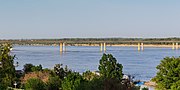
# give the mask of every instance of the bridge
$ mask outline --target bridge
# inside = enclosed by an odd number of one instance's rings
[[[103,50],[104,52],[108,49],[106,49],[107,45],[112,46],[114,46],[110,43],[102,42],[100,43],[95,43],[93,44],[100,47],[99,51],[100,49],[101,53]],[[135,42],[138,44],[132,46],[138,47],[137,48],[138,51],[143,51],[146,43],[149,43],[147,42]],[[171,43],[173,44],[167,46],[170,47],[171,47],[173,51],[174,50],[178,50],[179,48],[179,42],[165,42],[167,43]],[[59,47],[60,45],[60,52],[65,52],[66,50],[66,46],[69,44],[65,42],[60,42]],[[81,43],[77,43],[74,45],[78,45],[77,46],[79,45],[80,46],[83,44]],[[165,43],[163,42],[158,42],[161,43]],[[133,43],[135,43],[134,41]],[[162,44],[161,46],[163,46]]]

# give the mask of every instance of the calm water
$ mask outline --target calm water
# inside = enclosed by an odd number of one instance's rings
[[[101,49],[98,47],[88,47],[78,46],[80,47],[71,46],[67,47],[67,52],[60,54],[58,46],[15,46],[12,52],[12,53],[16,55],[17,59],[14,60],[18,62],[19,62],[19,67],[16,68],[18,69],[22,69],[24,64],[29,63],[33,63],[31,64],[37,65],[41,64],[44,68],[50,68],[52,69],[55,64],[61,63],[65,65],[68,65],[69,68],[75,71],[77,71],[81,73],[87,70],[89,70],[93,71],[98,70],[99,61],[103,53],[99,51]],[[105,53],[111,53],[118,61],[120,63],[123,65],[123,73],[127,74],[134,75],[136,80],[150,80],[156,73],[156,67],[164,57],[169,56],[173,56],[177,57],[180,56],[180,50],[173,50],[170,48],[145,48],[145,50],[141,52],[138,52],[136,47],[107,47],[107,52]]]

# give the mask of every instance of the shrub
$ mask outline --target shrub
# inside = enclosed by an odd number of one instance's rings
[[[56,76],[57,77],[49,77],[49,79],[47,83],[47,89],[50,90],[59,90],[61,87],[61,82],[60,78]]]
[[[23,69],[24,71],[24,73],[32,72],[37,71],[42,71],[43,69],[42,70],[42,65],[35,66],[32,64],[25,64]]]
[[[29,78],[25,84],[25,89],[28,90],[45,90],[46,88],[45,89],[45,84],[42,80],[34,78],[31,78],[30,80]]]
[[[80,84],[84,82],[84,81],[82,77],[79,73],[73,72],[75,73],[68,74],[67,78],[66,76],[65,79],[63,81],[62,85],[62,89],[65,90],[76,90],[79,86]]]
[[[84,72],[82,76],[83,76],[84,79],[90,81],[94,79],[95,78],[101,77],[96,74],[90,71],[85,71],[87,72]]]

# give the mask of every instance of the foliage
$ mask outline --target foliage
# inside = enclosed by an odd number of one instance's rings
[[[96,74],[90,71],[87,71],[85,72],[82,74],[83,78],[89,81],[93,80],[95,78],[101,77]]]
[[[60,87],[61,89],[61,82],[62,82],[59,77],[55,76],[57,77],[49,77],[49,79],[47,83],[47,89],[50,90],[59,90]]]
[[[130,90],[130,87],[126,86],[127,82],[123,84],[122,83],[121,81],[115,78],[110,78],[112,79],[105,79],[104,82],[104,90],[128,90],[129,89]]]
[[[171,89],[174,90],[180,90],[180,80],[176,81],[178,82],[172,84]]]
[[[79,86],[79,85],[85,81],[79,73],[73,72],[74,73],[68,74],[68,75],[63,81],[62,85],[62,89],[65,90],[76,90]]]
[[[92,79],[92,80],[87,83],[89,84],[86,84],[86,89],[84,90],[104,90],[104,86],[103,83],[104,79],[102,78],[96,78]]]
[[[105,78],[115,78],[121,80],[123,76],[122,70],[123,66],[121,64],[117,63],[116,57],[115,59],[111,54],[106,54],[108,55],[104,54],[103,55],[100,61],[99,70],[101,75]]]
[[[180,56],[179,58],[171,57],[173,58],[167,57],[165,59],[164,57],[164,61],[163,59],[160,64],[156,67],[158,70],[157,75],[153,78],[153,82],[154,81],[158,84],[158,88],[163,89],[169,89],[178,90],[174,88],[180,88],[178,85],[180,85],[180,73],[179,75],[180,71]]]
[[[0,48],[0,87],[3,88],[9,86],[13,86],[13,84],[16,78],[15,69],[14,64],[13,66],[14,62],[15,61],[13,61],[15,57],[16,56],[11,56],[10,53],[10,49],[13,47],[9,44],[3,44],[5,45],[1,45]]]
[[[143,90],[149,90],[149,89],[145,87],[143,88],[141,89]],[[174,89],[173,88],[173,90],[174,90]]]
[[[35,78],[30,78],[30,80],[29,78],[25,84],[25,89],[28,90],[45,90],[46,88],[45,89],[45,84],[42,80]]]
[[[37,66],[35,66],[32,64],[25,64],[23,69],[25,73],[37,71],[42,71],[43,69],[42,70],[42,65],[41,64]]]
[[[31,69],[33,66],[33,64],[25,64],[23,69],[25,73],[32,72],[32,69]]]
[[[50,76],[50,72],[48,71],[37,71],[35,72],[30,72],[24,75],[25,76],[21,78],[21,82],[24,83],[26,83],[29,78],[36,78],[42,80],[44,82],[48,82],[48,80]]]
[[[5,86],[1,81],[0,86],[0,90],[6,90],[7,86]]]
[[[139,90],[139,88],[137,88],[130,83],[130,81],[126,80],[125,81],[121,81],[115,78],[105,78],[107,79],[103,78],[95,78],[90,81],[86,82],[86,81],[81,83],[76,89],[77,90]]]
[[[42,65],[41,64],[37,66],[35,66],[31,68],[33,72],[38,71],[42,71],[43,69],[42,70]]]
[[[70,69],[69,71],[66,65],[64,69],[63,66],[63,64],[56,64],[54,67],[54,73],[58,76],[59,76],[60,79],[64,79],[64,77],[65,77],[72,72],[71,71]]]

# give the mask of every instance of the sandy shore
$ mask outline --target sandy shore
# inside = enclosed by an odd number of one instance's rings
[[[144,47],[154,47],[157,48],[155,47],[160,48],[172,48],[174,46],[172,45],[159,45],[147,44],[149,45],[144,45]],[[133,45],[123,44],[119,44],[111,45],[107,44],[107,46],[111,46],[120,47],[138,47],[138,45]],[[74,46],[101,46],[98,44],[74,44]],[[178,47],[180,47],[179,44]],[[69,44],[68,46],[70,46]],[[175,45],[175,47],[176,47],[176,46]]]
[[[174,46],[170,45],[144,45],[144,47],[153,47],[162,48],[160,47],[165,48],[172,48]],[[109,45],[111,46],[124,47],[138,47],[138,45]],[[108,45],[107,44],[107,46],[108,46]]]

